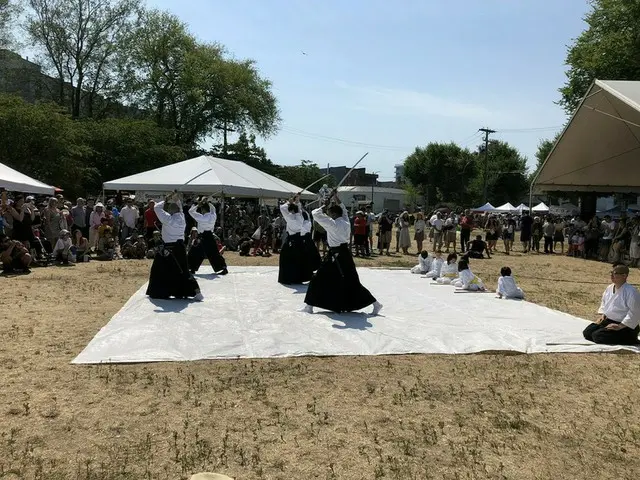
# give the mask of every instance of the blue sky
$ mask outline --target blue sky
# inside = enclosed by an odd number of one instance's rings
[[[564,111],[553,103],[559,99],[558,89],[564,82],[566,47],[584,28],[583,18],[588,9],[587,0],[400,0],[395,3],[381,0],[237,0],[225,2],[210,0],[149,0],[148,5],[170,11],[185,21],[200,40],[223,43],[236,58],[254,58],[263,76],[272,80],[283,120],[279,134],[260,142],[275,163],[296,164],[305,158],[321,165],[352,165],[364,152],[371,152],[362,165],[369,171],[379,171],[381,180],[392,179],[396,163],[401,163],[416,146],[435,141],[455,141],[474,150],[479,142],[478,129],[485,126],[500,131],[492,137],[512,142],[532,163],[538,142],[554,134],[565,121]]]

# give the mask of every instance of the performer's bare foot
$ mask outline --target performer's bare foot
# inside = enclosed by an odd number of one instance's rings
[[[372,315],[374,316],[378,315],[383,306],[380,302],[376,301],[373,304],[373,308]]]
[[[314,313],[312,305],[305,305],[305,306],[301,311],[305,313],[313,314]]]
[[[204,297],[202,293],[200,292],[198,292],[193,298],[194,301],[201,302],[204,300]]]

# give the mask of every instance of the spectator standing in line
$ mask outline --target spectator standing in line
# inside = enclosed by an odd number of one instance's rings
[[[76,202],[75,206],[71,208],[71,214],[73,221],[72,227],[72,231],[74,234],[76,230],[80,230],[85,238],[88,236],[86,207],[85,205],[85,201],[83,198],[79,197]]]
[[[553,241],[555,230],[555,226],[551,217],[546,217],[545,221],[543,225],[544,245],[544,254],[554,254],[553,247]]]
[[[465,253],[467,246],[470,241],[472,231],[474,226],[473,222],[473,218],[470,214],[470,210],[465,210],[465,211],[460,220],[461,235],[460,239],[461,243],[461,249],[462,253]]]
[[[93,210],[90,215],[89,228],[89,249],[96,249],[98,245],[99,237],[99,229],[102,224],[102,219],[105,218],[104,206],[101,202],[97,202]]]
[[[122,209],[120,213],[121,225],[120,235],[121,243],[124,243],[125,239],[131,236],[136,228],[137,220],[138,222],[139,213],[138,209],[133,205],[133,201],[129,196],[125,200],[125,205]]]
[[[154,200],[149,200],[147,208],[144,212],[144,219],[145,237],[148,241],[152,239],[155,231],[160,229],[160,223],[156,214],[154,210],[155,204]]]

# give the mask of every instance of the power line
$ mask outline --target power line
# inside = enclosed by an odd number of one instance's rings
[[[288,133],[304,137],[327,141],[330,141],[357,146],[364,146],[374,148],[393,150],[401,150],[405,151],[414,149],[415,147],[385,145],[377,144],[372,144],[364,142],[354,141],[340,138],[317,134],[315,134],[301,130],[296,129],[289,127],[283,127],[282,130]]]

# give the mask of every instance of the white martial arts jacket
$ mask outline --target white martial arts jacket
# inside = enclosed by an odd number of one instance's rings
[[[280,205],[280,210],[282,215],[286,222],[286,229],[288,234],[291,235],[301,233],[303,226],[304,219],[301,213],[302,209],[300,204],[298,204],[298,213],[289,212],[288,208],[289,202]]]
[[[196,204],[192,205],[189,210],[189,213],[193,219],[197,221],[197,228],[199,233],[203,233],[205,231],[214,231],[217,218],[215,207],[210,203],[209,204],[210,212],[202,214],[197,212],[198,205]]]
[[[621,287],[614,292],[614,284],[609,285],[603,294],[601,304],[598,313],[603,314],[609,319],[618,322],[632,329],[636,328],[639,324],[640,320],[640,293],[635,287],[625,282]]]
[[[162,228],[161,232],[163,241],[166,243],[174,243],[179,240],[184,240],[186,225],[186,220],[183,212],[181,211],[172,215],[167,212],[163,209],[165,202],[161,201],[154,205],[154,210],[159,220],[162,224]],[[181,202],[176,202],[181,210],[182,209]]]
[[[327,242],[330,247],[337,247],[345,243],[349,243],[351,231],[351,226],[349,221],[347,209],[343,203],[339,204],[342,209],[342,216],[334,220],[329,216],[323,212],[321,207],[312,211],[313,219],[327,231]]]

